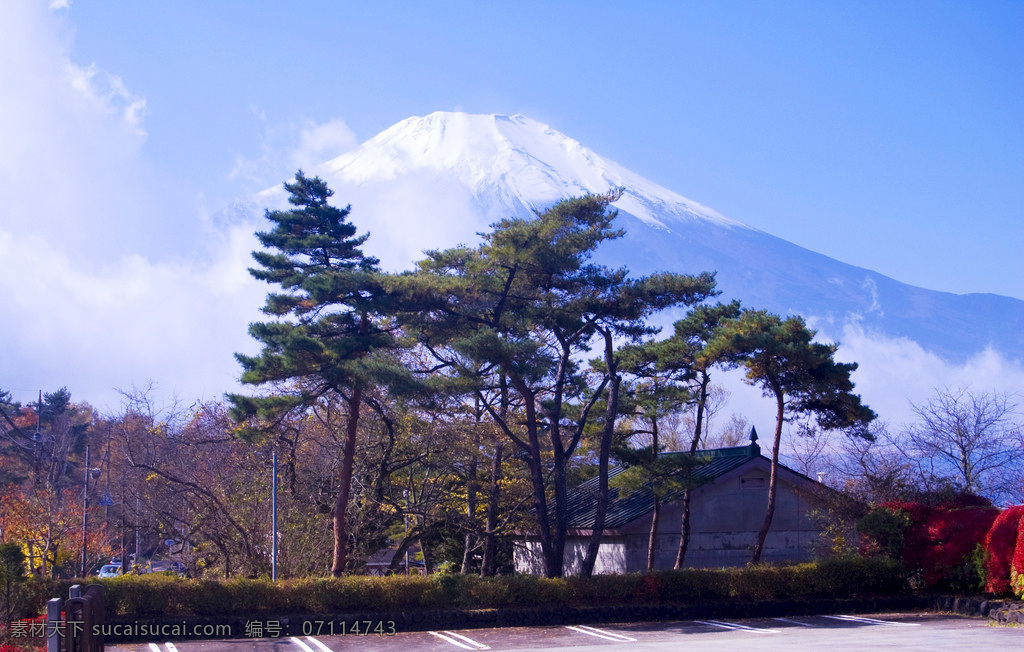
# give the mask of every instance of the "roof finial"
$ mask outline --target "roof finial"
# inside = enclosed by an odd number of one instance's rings
[[[755,445],[758,439],[758,436],[756,432],[756,428],[753,426],[751,427],[750,436],[750,442]]]

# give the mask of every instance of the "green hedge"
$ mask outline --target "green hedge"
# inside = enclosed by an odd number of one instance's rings
[[[551,579],[529,576],[485,578],[455,575],[324,578],[285,580],[274,583],[267,579],[195,580],[156,575],[128,576],[98,580],[106,588],[105,600],[109,615],[223,616],[228,615],[335,613],[457,608],[481,609],[562,605],[585,606],[632,604],[698,604],[709,601],[746,601],[896,595],[908,590],[901,566],[895,561],[876,558],[848,558],[794,565],[708,570],[663,571],[650,574],[603,575],[587,579],[577,578]],[[68,581],[46,583],[51,595],[66,596]]]

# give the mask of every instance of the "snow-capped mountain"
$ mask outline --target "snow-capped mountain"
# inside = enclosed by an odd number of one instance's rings
[[[568,197],[589,193],[602,193],[618,186],[626,189],[616,207],[652,226],[666,227],[665,220],[691,219],[710,220],[723,225],[741,225],[597,155],[574,140],[542,124],[520,115],[507,116],[436,112],[423,118],[413,117],[396,124],[358,148],[327,163],[325,169],[328,176],[339,181],[359,183],[384,179],[398,180],[407,175],[426,171],[456,180],[472,193],[475,200],[484,205],[500,207],[502,213],[532,211]]]
[[[991,294],[958,295],[908,286],[883,275],[818,254],[728,218],[611,162],[548,126],[525,117],[438,112],[401,121],[357,148],[314,169],[335,190],[338,203],[352,203],[352,222],[373,234],[366,248],[393,269],[405,268],[425,250],[470,242],[494,220],[512,215],[528,215],[566,197],[624,187],[623,197],[615,204],[627,236],[604,246],[602,262],[626,266],[637,275],[662,270],[692,273],[715,269],[724,298],[740,298],[745,305],[784,314],[800,314],[827,336],[836,337],[849,322],[889,337],[905,337],[951,361],[961,361],[989,347],[1013,359],[1024,360],[1024,301]],[[265,206],[283,205],[284,191],[278,188],[261,193],[256,202]]]

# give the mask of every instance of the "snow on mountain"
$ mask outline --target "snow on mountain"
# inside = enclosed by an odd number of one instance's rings
[[[829,258],[728,218],[611,162],[557,131],[526,117],[439,112],[401,121],[355,149],[314,169],[335,191],[339,204],[352,203],[352,221],[373,234],[366,248],[391,268],[405,268],[425,250],[470,242],[493,221],[512,215],[528,215],[567,197],[624,187],[624,195],[616,204],[626,237],[605,245],[599,259],[609,264],[625,265],[638,275],[663,270],[691,273],[715,269],[723,296],[785,315],[802,314],[825,335],[838,338],[848,324],[889,337],[909,339],[948,360],[963,361],[989,347],[1013,359],[1024,360],[1024,301],[990,294],[955,295],[906,285],[877,273]],[[255,199],[260,206],[284,206],[284,191],[275,187]]]
[[[603,193],[612,188],[623,187],[626,192],[616,206],[650,225],[664,227],[666,218],[687,218],[712,221],[722,225],[742,226],[693,201],[655,184],[583,147],[580,143],[540,123],[521,115],[507,116],[436,112],[423,118],[412,117],[398,123],[356,149],[326,163],[323,170],[329,177],[357,184],[384,179],[397,180],[406,175],[426,172],[455,179],[482,204],[515,207],[519,212],[549,205],[563,198],[589,193]]]

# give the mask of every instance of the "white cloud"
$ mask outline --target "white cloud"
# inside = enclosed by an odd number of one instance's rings
[[[123,80],[90,64],[82,65],[69,59],[71,36],[64,17],[31,0],[11,0],[0,8],[0,59],[13,64],[0,66],[0,154],[0,226],[18,234],[39,236],[58,249],[74,254],[79,259],[116,256],[138,251],[153,252],[165,245],[172,234],[175,221],[160,219],[166,214],[171,183],[154,183],[152,166],[143,158],[145,98],[127,88]]]
[[[358,143],[355,135],[341,118],[335,118],[325,123],[319,124],[309,121],[303,123],[298,140],[298,145],[291,154],[292,164],[297,168],[309,169],[354,148]]]
[[[257,155],[236,154],[233,166],[227,177],[231,180],[243,182],[252,193],[277,185],[293,176],[297,168],[309,172],[324,162],[354,148],[358,143],[355,135],[342,118],[333,118],[321,124],[304,118],[300,123],[290,122],[271,124],[263,110],[256,106],[251,106],[252,113],[264,124],[263,132],[259,137],[259,151]]]
[[[1004,393],[1022,400],[1021,389],[1024,385],[1024,365],[1006,358],[991,349],[984,350],[962,363],[949,362],[925,350],[914,341],[867,331],[858,324],[848,324],[843,327],[836,359],[841,362],[856,362],[859,368],[853,372],[854,391],[892,430],[916,420],[910,403],[923,404],[933,397],[937,388],[969,387],[971,391]],[[741,370],[715,373],[714,380],[730,392],[729,401],[721,410],[712,429],[725,425],[729,414],[734,412],[747,418],[757,427],[762,438],[761,445],[766,452],[771,446],[770,437],[775,424],[774,400],[763,396],[760,389],[745,384]],[[791,424],[787,424],[784,439],[795,439]],[[820,336],[820,341],[828,341],[828,337]],[[784,449],[795,444],[791,441]]]
[[[479,240],[477,233],[486,230],[487,224],[498,217],[482,215],[467,190],[459,184],[428,173],[406,175],[400,184],[381,183],[349,184],[333,184],[335,204],[341,206],[351,203],[352,211],[349,220],[363,232],[369,231],[371,236],[364,246],[364,251],[381,259],[382,267],[390,271],[410,270],[414,262],[424,259],[424,250],[446,248],[461,244],[472,244]]]
[[[198,264],[154,263],[141,256],[126,256],[94,270],[85,270],[38,238],[20,238],[0,230],[0,276],[19,280],[4,297],[5,308],[19,318],[6,320],[0,327],[5,350],[5,388],[31,393],[35,387],[50,391],[66,384],[76,397],[109,409],[117,405],[116,389],[153,380],[162,388],[185,399],[216,398],[233,387],[240,370],[232,355],[236,351],[253,351],[253,344],[246,335],[247,324],[257,318],[265,289],[248,276],[249,254],[255,243],[249,228],[237,227],[221,235],[220,257]]]
[[[865,331],[861,326],[847,325],[844,329],[837,358],[845,362],[857,362],[859,367],[852,376],[865,401],[891,425],[909,422],[914,419],[909,403],[924,403],[932,397],[935,389],[947,387],[969,387],[976,391],[992,391],[1011,394],[1019,393],[1024,384],[1024,366],[1018,361],[1009,360],[991,349],[986,349],[962,363],[947,362],[914,342],[905,338],[895,338]]]
[[[155,173],[144,152],[146,99],[117,75],[70,59],[70,33],[62,17],[34,0],[14,0],[0,5],[0,60],[18,64],[0,66],[0,240],[0,300],[5,316],[0,322],[0,355],[4,372],[0,385],[22,399],[67,385],[75,398],[111,408],[118,404],[115,389],[154,380],[167,392],[177,392],[187,399],[216,398],[233,387],[240,371],[231,354],[254,347],[245,330],[256,317],[266,291],[245,272],[255,243],[251,225],[241,219],[218,225],[204,218],[195,199],[175,194],[174,182]]]
[[[142,119],[145,114],[146,104],[145,98],[130,91],[126,88],[121,77],[100,70],[93,64],[83,68],[68,61],[68,77],[72,89],[93,106],[94,110],[120,116],[124,123],[131,126],[139,136],[146,136],[142,126]]]

